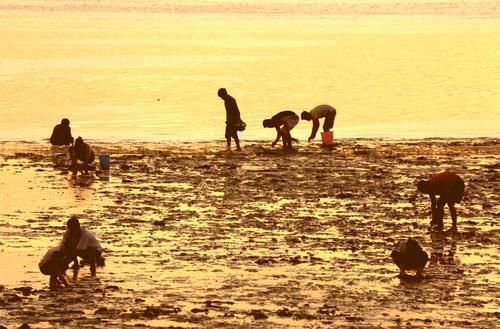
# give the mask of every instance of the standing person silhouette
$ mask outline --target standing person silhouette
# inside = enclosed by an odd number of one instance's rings
[[[61,146],[62,145],[68,145],[73,144],[74,139],[73,138],[71,134],[70,121],[66,118],[65,118],[61,120],[61,123],[56,125],[53,130],[52,134],[50,138],[50,143],[53,145]]]
[[[429,179],[424,181],[419,181],[417,184],[417,189],[422,193],[429,194],[431,202],[431,209],[432,219],[430,225],[432,230],[434,225],[441,232],[443,228],[444,207],[447,203],[449,208],[452,219],[452,226],[449,232],[457,232],[457,212],[455,208],[455,203],[461,203],[463,196],[465,187],[464,182],[457,174],[450,172],[443,172],[433,176]],[[436,195],[441,196],[436,202]]]
[[[331,106],[326,104],[322,104],[315,107],[309,111],[303,111],[301,114],[301,119],[308,121],[313,121],[313,125],[310,137],[308,138],[308,142],[314,139],[319,128],[319,118],[325,118],[324,122],[323,127],[324,132],[330,131],[333,127],[336,115],[336,109]]]
[[[223,98],[226,111],[226,123],[225,136],[227,143],[229,149],[231,145],[231,138],[233,138],[235,142],[238,151],[241,151],[241,149],[237,132],[238,132],[238,126],[241,120],[240,116],[240,112],[235,99],[226,92],[228,91],[224,88],[220,88],[218,91],[218,95],[222,100]]]

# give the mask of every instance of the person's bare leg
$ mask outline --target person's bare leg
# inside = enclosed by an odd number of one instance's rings
[[[241,151],[241,149],[238,134],[237,136],[237,132],[234,133],[234,138],[237,149],[237,151]]]
[[[438,223],[438,219],[437,221],[438,216],[438,212],[437,207],[431,207],[431,218],[430,227],[432,230],[432,227],[437,225]]]
[[[397,276],[402,280],[407,280],[411,278],[411,275],[409,275],[406,273],[406,269],[402,267],[400,267],[400,274]]]
[[[452,220],[452,226],[447,232],[453,233],[457,233],[458,232],[457,223],[457,212],[455,208],[454,203],[450,202],[449,201],[448,205],[450,212]]]
[[[92,259],[90,262],[90,268],[91,276],[96,276],[96,264],[95,259]]]
[[[71,165],[77,164],[76,163],[76,156],[74,150],[74,146],[70,146],[68,151],[70,156],[71,161]]]
[[[435,224],[436,224],[438,230],[441,231],[443,230],[444,226],[443,220],[444,216],[444,207],[446,203],[443,199],[442,197],[437,201],[436,214],[436,220]]]
[[[401,263],[395,262],[395,263],[398,267],[400,271],[399,276],[400,278],[404,278],[406,275],[405,268]]]
[[[74,146],[70,146],[68,151],[70,156],[71,162],[71,167],[73,175],[76,175],[78,171],[78,162],[75,151]]]
[[[229,149],[231,146],[231,137],[227,137],[229,138],[226,138],[227,146]]]
[[[73,261],[73,266],[70,267],[71,269],[78,270],[80,266],[79,265],[77,257],[76,256],[72,258],[70,262]]]
[[[93,248],[89,248],[85,250],[78,250],[76,254],[80,257],[85,261],[89,263],[90,267],[91,276],[95,276],[96,274],[96,250]]]
[[[287,147],[288,149],[292,149],[292,138],[290,132],[287,132]]]
[[[60,283],[66,287],[70,286],[69,285],[69,284],[64,273],[60,273],[58,276],[58,281],[59,279]]]
[[[51,290],[55,290],[59,288],[60,286],[60,284],[57,278],[57,274],[52,274],[51,276],[50,274],[49,285],[49,289]]]

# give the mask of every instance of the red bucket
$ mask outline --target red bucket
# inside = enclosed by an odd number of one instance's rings
[[[333,145],[334,143],[334,136],[333,131],[328,131],[324,132],[321,132],[322,144],[325,145]]]

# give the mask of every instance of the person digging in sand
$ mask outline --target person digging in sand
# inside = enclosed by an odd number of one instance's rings
[[[297,139],[292,138],[290,131],[296,126],[299,121],[299,116],[292,111],[286,110],[278,113],[271,118],[263,121],[263,127],[268,128],[275,128],[277,132],[277,137],[272,143],[273,148],[277,144],[281,137],[283,140],[283,147],[286,149],[292,149],[292,140],[297,142]]]
[[[313,125],[311,134],[307,141],[313,140],[316,136],[317,130],[318,132],[320,122],[319,121],[320,118],[325,118],[323,126],[323,131],[326,132],[333,128],[336,115],[336,109],[331,106],[326,104],[322,104],[317,106],[308,112],[309,111],[303,111],[301,114],[301,120],[311,121],[312,119]]]
[[[450,172],[443,172],[432,176],[430,179],[417,182],[417,189],[422,193],[429,194],[431,202],[431,217],[430,228],[442,231],[444,227],[443,221],[444,213],[444,207],[447,203],[452,219],[452,226],[448,232],[458,233],[457,222],[457,212],[455,208],[455,203],[461,203],[464,193],[465,186],[463,181],[457,174]],[[436,195],[440,196],[436,202]]]
[[[66,266],[64,262],[66,256],[63,251],[63,247],[59,246],[56,246],[49,249],[38,264],[40,270],[42,274],[50,276],[49,283],[49,288],[52,290],[60,288],[63,286],[68,287],[69,285],[65,275]]]
[[[67,230],[64,234],[62,243],[65,247],[65,251],[69,257],[67,265],[72,261],[74,261],[73,267],[76,271],[79,267],[77,257],[79,257],[86,261],[90,266],[91,277],[96,275],[96,266],[103,267],[105,262],[100,244],[93,233],[84,228],[81,228],[80,223],[77,216],[72,216],[67,223]]]
[[[88,173],[89,165],[90,163],[94,162],[95,158],[95,154],[91,146],[83,141],[82,137],[78,137],[75,141],[74,146],[69,146],[69,153],[71,158],[73,171],[75,175],[78,170],[78,160],[83,162],[81,169]]]
[[[412,270],[416,271],[415,278],[423,278],[423,271],[429,259],[427,254],[420,246],[417,241],[411,238],[407,238],[409,239],[401,241],[397,249],[392,251],[391,257],[400,270],[400,275],[401,279],[412,278],[406,274],[406,270]]]

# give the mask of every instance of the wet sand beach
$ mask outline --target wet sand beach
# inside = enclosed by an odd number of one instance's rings
[[[73,177],[66,167],[68,159],[61,151],[38,143],[0,143],[0,327],[17,328],[25,323],[34,328],[494,328],[499,321],[499,281],[500,148],[498,139],[480,138],[476,139],[433,139],[394,141],[370,139],[340,140],[332,149],[301,142],[296,151],[285,153],[280,147],[270,148],[270,142],[243,142],[243,153],[226,151],[222,142],[155,144],[93,144],[97,154],[111,155],[111,171]],[[105,251],[107,267],[98,268],[97,278],[90,276],[88,267],[84,267],[69,288],[56,292],[48,290],[48,277],[39,273],[37,265],[46,250],[60,242],[68,217],[78,213],[83,227],[94,231]],[[445,169],[458,173],[466,182],[466,194],[457,208],[459,235],[446,235],[427,231],[430,219],[428,196],[416,192],[415,183]],[[401,281],[389,254],[399,239],[415,236],[431,257],[422,282]],[[446,207],[445,230],[451,226],[451,220]]]

